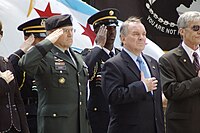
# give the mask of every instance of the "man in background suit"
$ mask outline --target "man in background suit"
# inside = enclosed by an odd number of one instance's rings
[[[166,133],[175,133],[179,132],[184,133],[200,133],[200,127],[199,125],[200,121],[200,82],[200,69],[199,65],[200,57],[199,59],[200,53],[199,45],[200,43],[200,12],[192,11],[190,12],[186,12],[183,14],[181,14],[177,22],[178,30],[179,28],[179,33],[183,41],[178,47],[170,51],[165,54],[159,59],[161,71],[161,80],[164,94],[168,100],[168,103],[166,113]]]
[[[19,47],[21,48],[9,56],[9,59],[14,67],[15,71],[15,76],[17,79],[19,85],[19,89],[24,103],[25,105],[26,114],[29,127],[30,131],[30,133],[37,133],[37,89],[35,84],[35,80],[31,77],[24,71],[18,66],[18,62],[21,57],[29,50],[31,46],[33,46],[44,39],[46,37],[45,22],[46,18],[34,18],[36,19],[32,19],[18,26],[18,30],[23,31],[24,37],[24,43]]]
[[[134,17],[131,17],[123,23],[120,29],[120,39],[123,44],[123,48],[121,53],[105,62],[102,71],[102,89],[107,101],[110,105],[111,115],[109,126],[108,133],[164,133],[164,120],[162,106],[162,94],[161,90],[158,64],[155,59],[142,53],[145,47],[146,43],[146,31],[144,26],[139,19]]]
[[[38,109],[37,113],[38,123],[38,133],[90,133],[90,129],[89,122],[87,119],[86,107],[87,93],[87,89],[86,89],[88,78],[87,66],[84,63],[81,56],[77,54],[72,50],[70,46],[72,45],[74,32],[71,15],[66,14],[64,15],[55,15],[47,19],[45,23],[45,27],[48,36],[42,41],[33,47],[20,59],[19,64],[28,74],[35,78],[38,91]]]
[[[119,15],[119,11],[116,9],[112,8],[108,8],[101,11],[93,15],[88,19],[88,23],[93,25],[94,31],[97,34],[96,39],[96,45],[94,48],[90,49],[85,49],[82,53],[85,59],[85,61],[88,67],[90,80],[89,81],[89,86],[90,92],[88,104],[88,114],[93,133],[107,133],[107,130],[109,122],[110,117],[109,112],[109,106],[103,95],[101,85],[101,69],[105,61],[112,57],[120,52],[120,50],[116,48],[114,48],[114,43],[116,35],[116,26],[118,26],[118,21],[117,19]]]

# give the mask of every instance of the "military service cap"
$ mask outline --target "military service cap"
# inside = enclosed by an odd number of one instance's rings
[[[37,18],[30,20],[24,23],[19,26],[18,27],[17,29],[21,31],[23,31],[25,36],[31,36],[29,35],[34,34],[34,36],[40,38],[44,38],[46,37],[45,22],[46,18]]]
[[[51,17],[49,17],[46,21],[45,25],[45,29],[48,31],[54,29],[66,26],[72,26],[72,19],[71,15],[67,14],[63,15],[55,15]]]
[[[118,10],[114,8],[109,8],[102,10],[93,15],[88,19],[88,23],[93,25],[94,28],[100,26],[104,24],[105,26],[109,26],[115,24],[113,25],[118,26],[118,22],[119,10]]]

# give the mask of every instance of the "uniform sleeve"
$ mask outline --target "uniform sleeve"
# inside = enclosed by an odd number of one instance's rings
[[[42,64],[45,62],[42,62],[43,57],[53,48],[53,44],[48,40],[44,39],[46,40],[44,40],[39,43],[34,47],[33,47],[20,59],[18,63],[21,68],[26,71],[29,75],[33,77],[37,72],[43,72],[39,70],[42,70],[45,66],[46,68],[45,64]]]
[[[17,79],[19,85],[21,85],[23,78],[22,79],[23,71],[22,70],[18,64],[18,62],[20,59],[25,53],[20,49],[18,50],[9,56],[8,60],[9,58],[9,60],[12,64],[15,71],[14,74]]]
[[[18,62],[21,57],[25,54],[20,48],[19,50],[18,50],[10,55],[8,59],[10,60],[13,66],[18,66]]]
[[[100,62],[101,58],[101,55],[102,49],[98,47],[95,47],[88,52],[87,53],[84,58],[83,58],[85,62],[88,67],[89,77],[90,78],[93,76],[95,67],[96,66],[98,65],[96,63]]]

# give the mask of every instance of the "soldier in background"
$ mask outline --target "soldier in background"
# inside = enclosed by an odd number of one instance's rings
[[[121,51],[118,49],[114,48],[114,43],[116,35],[116,26],[118,26],[118,21],[117,19],[119,15],[119,11],[116,9],[112,8],[108,8],[101,11],[93,15],[88,19],[88,23],[93,25],[94,31],[97,34],[96,39],[96,46],[92,49],[87,49],[83,50],[82,54],[88,67],[90,80],[89,82],[90,94],[88,104],[88,114],[93,133],[107,133],[107,130],[109,122],[110,117],[109,112],[109,106],[107,101],[106,101],[102,92],[101,83],[101,69],[104,62],[113,56],[119,53]]]
[[[19,64],[26,72],[34,77],[36,81],[38,92],[38,112],[37,110],[38,133],[90,133],[90,128],[88,118],[87,120],[86,103],[87,94],[86,91],[88,78],[87,67],[83,61],[82,57],[74,52],[71,47],[73,43],[73,38],[74,32],[71,15],[66,14],[64,15],[55,15],[50,17],[46,20],[45,25],[46,32],[48,36],[42,41],[34,46],[19,60]]]
[[[19,59],[30,49],[30,47],[36,44],[42,40],[46,37],[46,31],[44,26],[45,20],[47,18],[37,18],[30,20],[22,24],[18,27],[18,30],[23,31],[24,35],[24,43],[19,47],[21,48],[9,56],[9,59],[13,65],[16,73],[15,72],[15,77],[17,77],[17,80],[19,85],[19,89],[21,93],[22,98],[25,105],[26,114],[29,127],[31,133],[37,133],[37,90],[34,79],[32,77],[28,76],[26,72],[21,70],[18,64]]]

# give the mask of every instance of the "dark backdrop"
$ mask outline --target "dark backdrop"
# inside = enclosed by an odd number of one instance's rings
[[[177,28],[176,23],[178,17],[178,13],[175,9],[182,4],[184,3],[182,2],[175,2],[178,0],[87,0],[88,3],[96,8],[100,10],[106,8],[112,7],[116,8],[120,10],[120,17],[119,19],[123,21],[127,19],[128,17],[132,16],[136,16],[141,17],[147,31],[147,37],[153,41],[158,45],[165,51],[167,51],[179,45],[181,41],[180,37],[179,37]],[[154,1],[154,3],[151,2]]]

